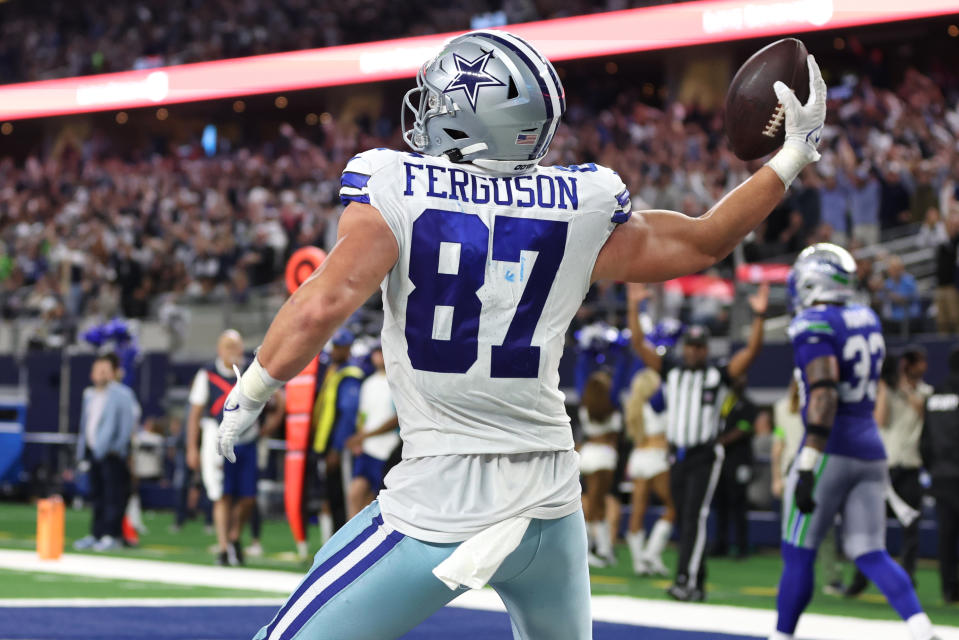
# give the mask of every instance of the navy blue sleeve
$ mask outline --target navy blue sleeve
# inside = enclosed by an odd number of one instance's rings
[[[340,383],[337,396],[337,417],[333,427],[331,449],[342,450],[349,436],[355,433],[359,404],[361,379],[346,376]]]
[[[798,315],[791,324],[789,330],[789,336],[793,344],[796,366],[802,370],[814,359],[824,356],[831,356],[840,357],[840,351],[837,346],[837,332],[831,321],[831,317],[827,310],[807,309]]]

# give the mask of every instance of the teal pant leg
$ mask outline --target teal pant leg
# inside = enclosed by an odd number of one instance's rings
[[[457,544],[432,544],[409,538],[383,525],[378,503],[374,502],[337,532],[317,554],[310,572],[270,623],[255,636],[254,640],[387,640],[402,636],[462,592],[451,590],[432,574],[432,569],[454,551]]]
[[[553,520],[533,520],[521,544],[506,560],[494,576],[490,583],[503,600],[510,615],[515,640],[588,640],[592,638],[591,602],[585,521],[581,510],[564,518]]]

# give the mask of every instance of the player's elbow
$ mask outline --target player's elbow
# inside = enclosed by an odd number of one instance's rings
[[[711,267],[727,258],[735,248],[737,243],[727,241],[721,238],[712,237],[706,240],[705,245],[700,249],[698,258],[700,262],[700,271]]]
[[[727,258],[735,248],[741,239],[740,237],[729,237],[729,233],[724,228],[718,228],[712,215],[709,213],[694,220],[694,232],[690,236],[693,246],[694,260],[699,262],[699,271],[707,269]]]
[[[822,425],[831,426],[835,418],[839,397],[837,389],[828,387],[820,387],[812,390],[810,393],[807,412],[807,418],[810,423]]]
[[[298,318],[297,325],[313,331],[331,331],[342,324],[349,316],[352,310],[349,306],[349,296],[335,290],[330,290],[319,292],[315,292],[300,303],[297,314]]]
[[[833,408],[837,407],[839,394],[837,388],[832,386],[821,386],[813,389],[810,393],[810,400],[815,400],[816,403],[826,408]]]
[[[700,225],[696,234],[691,236],[685,261],[688,270],[692,273],[700,272],[712,267],[726,258],[736,246],[725,241],[716,234],[710,231],[706,225]]]

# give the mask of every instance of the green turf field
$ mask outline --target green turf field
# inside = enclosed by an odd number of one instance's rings
[[[170,528],[173,522],[173,514],[169,512],[146,512],[143,519],[150,532],[141,536],[140,547],[111,552],[113,556],[207,564],[213,564],[214,556],[210,548],[215,542],[215,536],[205,533],[202,523],[195,520],[186,523],[181,531],[173,532]],[[288,528],[284,522],[270,521],[264,523],[262,542],[265,552],[265,558],[247,558],[247,566],[251,568],[265,568],[300,572],[309,565],[299,564],[294,558],[292,538]],[[0,547],[24,549],[35,549],[36,509],[31,505],[0,503]],[[79,511],[68,509],[66,515],[66,550],[72,552],[72,543],[90,532],[90,510]],[[90,551],[76,553],[96,553]]]
[[[200,586],[176,585],[126,580],[114,580],[90,577],[0,569],[0,599],[21,598],[151,598],[283,598],[276,593],[239,589],[222,589]]]
[[[770,609],[775,607],[775,596],[781,564],[777,553],[770,552],[750,557],[746,562],[724,558],[709,560],[708,598],[710,603]],[[127,581],[96,580],[35,574],[18,582],[16,587],[0,587],[0,597],[78,597],[94,592],[101,597],[157,597],[162,594],[197,597],[263,596],[260,592],[191,587],[134,583],[135,587],[126,589]],[[141,547],[111,553],[117,556],[205,564],[212,564],[213,556],[209,549],[215,539],[204,532],[202,524],[195,521],[187,523],[181,531],[174,533],[169,530],[173,517],[170,512],[145,513],[145,522],[151,531],[141,537]],[[632,575],[627,551],[624,545],[618,547],[619,562],[616,567],[592,571],[594,594],[625,595],[647,598],[666,598],[664,591],[670,582],[663,578],[641,578]],[[818,613],[893,620],[896,616],[873,586],[856,600],[823,595],[817,586],[816,596],[809,610]],[[263,527],[262,543],[266,555],[261,558],[249,558],[247,565],[252,568],[265,568],[302,572],[306,566],[296,561],[292,553],[292,539],[284,521],[266,521]],[[34,549],[36,510],[32,505],[2,503],[0,507],[0,548]],[[938,576],[932,563],[924,563],[917,575],[919,596],[933,620],[940,624],[959,626],[959,607],[943,605],[939,596]],[[67,510],[67,546],[88,532],[90,515],[88,511]],[[671,551],[666,554],[666,566],[671,566],[676,558]],[[0,572],[0,585],[11,582]]]

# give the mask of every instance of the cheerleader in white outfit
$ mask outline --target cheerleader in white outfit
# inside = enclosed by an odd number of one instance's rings
[[[676,514],[670,490],[668,454],[664,416],[653,408],[662,401],[659,374],[646,368],[634,377],[626,407],[627,433],[634,443],[635,447],[630,454],[627,466],[627,474],[633,481],[632,501],[629,528],[626,538],[632,558],[635,573],[642,575],[652,574],[665,576],[669,573],[662,560],[662,553],[671,535]],[[655,524],[647,538],[643,525],[651,491],[655,492],[666,508]],[[659,406],[660,413],[664,407]]]
[[[618,457],[616,445],[622,428],[621,414],[616,410],[611,397],[612,377],[604,371],[597,371],[590,376],[585,385],[579,411],[579,421],[586,440],[580,447],[580,470],[585,482],[584,509],[590,546],[596,549],[590,556],[590,564],[594,566],[607,566],[615,563],[610,527],[606,519],[606,497],[612,488]]]

